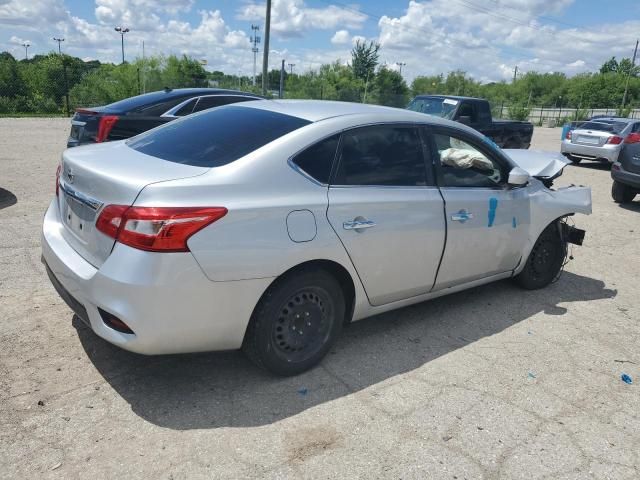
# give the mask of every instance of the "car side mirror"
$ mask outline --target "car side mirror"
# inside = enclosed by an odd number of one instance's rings
[[[508,180],[508,184],[512,186],[524,186],[529,182],[530,178],[530,174],[522,168],[518,167],[514,167],[509,173]]]
[[[458,117],[457,121],[465,125],[470,125],[471,123],[471,116],[461,116],[459,117]]]

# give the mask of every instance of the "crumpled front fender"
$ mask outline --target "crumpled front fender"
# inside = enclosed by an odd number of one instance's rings
[[[528,239],[523,252],[522,260],[514,273],[519,273],[524,267],[527,259],[535,243],[542,232],[549,224],[560,218],[577,213],[588,215],[592,213],[591,187],[573,185],[552,190],[545,188],[540,182],[534,181],[530,187],[530,223]]]

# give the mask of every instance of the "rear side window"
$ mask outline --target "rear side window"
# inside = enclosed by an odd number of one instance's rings
[[[389,125],[381,126],[364,127],[348,131],[343,134],[339,165],[334,184],[339,185],[426,186],[426,171],[422,143],[417,129],[413,127]]]
[[[193,112],[193,109],[196,103],[197,99],[198,98],[194,98],[189,101],[184,105],[177,110],[174,114],[174,116],[183,116],[188,115]]]
[[[282,136],[310,123],[306,120],[291,116],[266,110],[233,106],[227,106],[205,111],[185,117],[139,135],[127,141],[127,145],[136,151],[172,162],[201,167],[215,167],[225,165],[238,159]]]
[[[587,122],[583,124],[579,127],[580,129],[601,131],[615,133],[619,133],[628,125],[622,122],[600,121],[595,121],[593,122]]]
[[[207,109],[225,105],[242,102],[250,100],[257,100],[254,98],[249,97],[233,96],[227,96],[219,95],[217,96],[213,96],[201,97],[195,107],[194,112],[198,112]]]
[[[339,138],[339,134],[336,134],[313,145],[297,155],[292,159],[293,163],[299,167],[304,172],[317,181],[324,184],[328,184],[332,166],[335,156]]]

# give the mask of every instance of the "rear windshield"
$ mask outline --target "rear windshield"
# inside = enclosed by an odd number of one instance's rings
[[[587,122],[579,126],[580,129],[602,131],[614,133],[620,133],[628,124],[623,122],[605,121],[599,121]]]
[[[224,106],[188,116],[132,138],[126,142],[128,146],[137,151],[172,162],[201,167],[218,167],[232,162],[284,135],[310,123],[309,121],[283,114],[260,109],[234,106]]]

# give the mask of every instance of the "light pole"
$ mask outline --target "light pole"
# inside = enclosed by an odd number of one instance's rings
[[[396,66],[397,64],[399,67],[399,73],[401,77],[402,75],[402,70],[403,66],[406,66],[406,63],[402,62],[396,62]]]
[[[21,44],[25,49],[25,60],[28,60],[28,48],[32,45],[28,42],[25,42]]]
[[[253,73],[253,85],[255,88],[256,82],[256,74],[257,54],[259,50],[258,45],[261,40],[259,36],[256,35],[259,30],[259,26],[251,24],[252,33],[251,41],[253,44],[252,51],[254,56]]]
[[[269,46],[270,34],[271,12],[271,0],[266,0],[265,32],[263,55],[262,78],[262,93],[265,97],[269,87],[268,80],[268,65]]]
[[[58,42],[59,55],[60,54],[61,56],[61,42],[65,41],[65,39],[63,38],[59,38],[53,37],[53,40],[57,42]]]
[[[294,74],[293,73],[293,67],[296,65],[293,63],[289,63],[288,65],[290,69],[290,75]]]
[[[122,60],[123,65],[125,61],[124,48],[124,34],[129,32],[130,30],[131,29],[120,26],[118,26],[113,29],[117,32],[120,33],[121,37]]]

